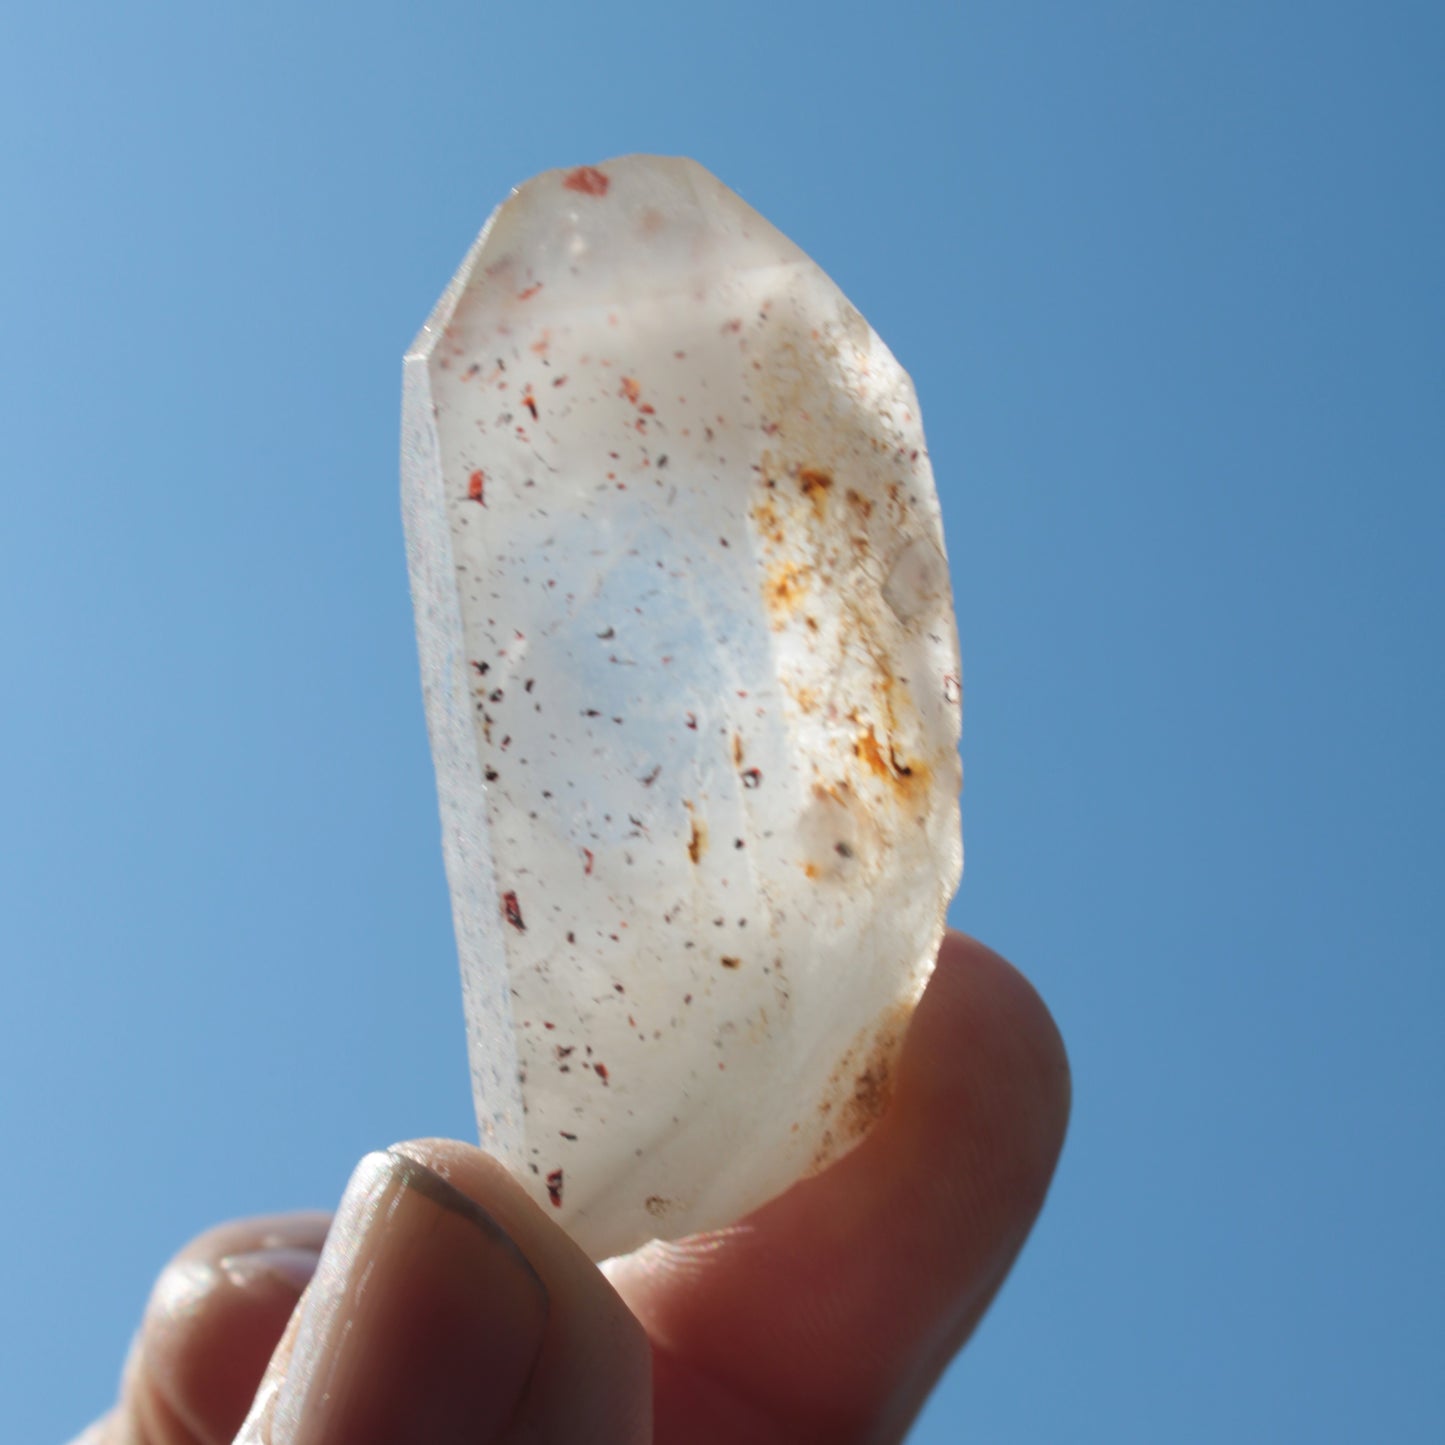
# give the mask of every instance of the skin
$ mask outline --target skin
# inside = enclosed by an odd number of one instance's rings
[[[363,1160],[341,1206],[319,1269],[327,1216],[295,1215],[223,1225],[189,1244],[160,1275],[124,1373],[119,1405],[74,1445],[445,1445],[491,1441],[616,1445],[898,1441],[999,1290],[1041,1208],[1064,1138],[1071,1097],[1067,1058],[1051,1016],[1024,977],[979,942],[951,933],[907,1034],[890,1105],[865,1140],[846,1157],[720,1234],[641,1250],[598,1270],[491,1159],[459,1141],[420,1140]]]

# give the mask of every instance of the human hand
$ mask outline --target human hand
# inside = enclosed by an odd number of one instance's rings
[[[293,1215],[226,1225],[195,1240],[160,1275],[123,1379],[119,1406],[73,1445],[479,1445],[497,1440],[556,1445],[768,1445],[900,1440],[944,1367],[973,1330],[1009,1270],[1042,1203],[1066,1130],[1070,1088],[1064,1049],[1049,1014],[1024,978],[981,944],[951,933],[907,1034],[890,1104],[869,1135],[847,1156],[723,1232],[649,1247],[597,1269],[494,1160],[461,1142],[425,1140],[366,1157],[355,1171],[328,1235],[326,1215]]]

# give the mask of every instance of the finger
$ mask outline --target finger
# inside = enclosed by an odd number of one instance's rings
[[[223,1225],[196,1238],[169,1262],[156,1281],[126,1367],[118,1408],[79,1438],[78,1445],[225,1445],[233,1439],[288,1318],[315,1267],[327,1225],[325,1214],[304,1213],[251,1219]]]
[[[117,1445],[116,1422],[116,1413],[112,1413],[93,1423],[71,1441],[69,1445]]]
[[[278,1348],[237,1442],[244,1445],[474,1445],[505,1440],[631,1445],[647,1438],[650,1416],[649,1356],[644,1336],[604,1278],[494,1161],[467,1145],[427,1140],[368,1157],[358,1166],[342,1202],[313,1282]]]
[[[906,1037],[886,1111],[860,1145],[827,1171],[798,1185],[732,1230],[675,1245],[654,1245],[609,1266],[608,1274],[654,1340],[656,1439],[664,1445],[741,1439],[796,1442],[900,1439],[932,1384],[980,1318],[1015,1257],[1043,1201],[1064,1135],[1069,1105],[1068,1066],[1056,1028],[1031,986],[1001,958],[962,935],[950,935]],[[696,1421],[711,1416],[710,1432]]]

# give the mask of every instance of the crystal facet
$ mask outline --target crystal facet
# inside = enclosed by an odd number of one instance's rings
[[[403,503],[423,678],[462,972],[481,1137],[595,1258],[730,1222],[850,1147],[885,1104],[899,1037],[929,974],[961,863],[958,821],[959,658],[939,510],[912,383],[867,323],[809,258],[698,164],[641,155],[533,178],[496,211],[405,360]]]

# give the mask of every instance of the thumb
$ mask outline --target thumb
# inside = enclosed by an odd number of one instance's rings
[[[641,1328],[599,1272],[493,1160],[464,1145],[427,1141],[369,1155],[358,1165],[342,1199],[315,1273],[270,1364],[236,1445],[482,1445],[486,1442],[588,1440],[623,1445],[648,1438],[651,1405],[648,1348]]]

